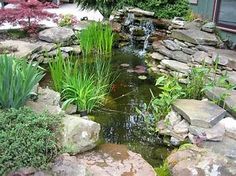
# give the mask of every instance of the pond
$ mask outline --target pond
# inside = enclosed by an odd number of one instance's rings
[[[112,89],[108,98],[108,102],[105,106],[98,110],[93,114],[95,117],[95,121],[101,124],[102,131],[101,134],[101,140],[105,143],[109,143],[124,144],[128,146],[130,150],[141,154],[145,160],[149,162],[154,167],[159,166],[167,156],[170,151],[167,147],[162,144],[162,140],[155,136],[156,139],[150,139],[150,135],[143,125],[144,120],[143,117],[138,114],[136,108],[143,110],[145,102],[147,105],[151,99],[151,90],[155,96],[161,91],[155,86],[155,80],[149,76],[146,70],[146,66],[143,58],[139,57],[135,54],[117,50],[113,54],[111,63],[112,63],[114,70],[118,71],[119,75],[113,85]],[[139,79],[139,76],[144,76],[148,79]]]

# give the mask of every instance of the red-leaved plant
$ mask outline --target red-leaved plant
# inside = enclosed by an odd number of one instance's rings
[[[44,9],[48,8],[52,8],[57,7],[55,4],[51,3],[43,3],[37,0],[7,0],[6,2],[16,5],[15,6],[14,8],[2,9],[0,9],[0,25],[6,22],[7,22],[13,25],[19,25],[23,26],[26,31],[31,35],[36,33],[38,29],[40,20],[48,20],[53,19],[56,15],[48,12]]]

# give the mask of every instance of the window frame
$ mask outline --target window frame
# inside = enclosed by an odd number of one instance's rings
[[[236,25],[232,25],[221,23],[219,21],[220,10],[222,2],[222,0],[215,0],[214,4],[214,8],[213,19],[217,27],[223,30],[232,32],[236,33]]]

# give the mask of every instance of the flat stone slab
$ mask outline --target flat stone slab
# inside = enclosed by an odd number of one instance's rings
[[[228,81],[233,84],[236,84],[236,72],[234,71],[230,72],[227,73],[228,77]]]
[[[185,99],[179,99],[173,103],[173,109],[187,120],[191,125],[205,128],[209,128],[212,127],[218,123],[221,119],[225,117],[226,113],[226,111],[222,108],[215,104],[209,101],[204,101]]]
[[[187,64],[173,60],[163,60],[161,61],[161,65],[162,65],[170,69],[178,72],[185,73],[185,74],[190,72],[191,70],[189,66]]]
[[[223,119],[219,122],[224,126],[224,127],[226,131],[226,135],[236,140],[236,120],[230,117],[228,117]]]
[[[236,90],[228,90],[224,88],[216,87],[213,88],[205,91],[206,96],[211,100],[216,101],[214,100],[218,100],[222,101],[221,104],[221,106],[225,106],[223,107],[228,111],[235,117],[236,117]]]
[[[18,40],[8,40],[1,42],[0,45],[5,48],[12,47],[16,49],[16,51],[12,53],[9,54],[14,55],[17,57],[22,58],[26,58],[28,57],[32,54],[40,50],[41,48],[41,44],[37,43],[32,43],[24,41]]]
[[[196,29],[189,29],[187,30],[173,30],[172,33],[172,37],[179,40],[195,44],[199,44],[212,46],[216,46],[218,43],[218,41],[215,35],[216,34],[210,34],[206,32],[201,31]]]
[[[232,50],[222,49],[218,49],[213,52],[212,57],[214,61],[218,60],[219,65],[221,65],[226,66],[231,68],[236,69],[236,52]]]
[[[90,173],[94,176],[154,176],[156,175],[153,168],[140,156],[142,155],[129,151],[125,145],[108,144],[104,144],[99,146],[97,150],[94,150],[90,152],[86,152],[77,156],[77,159],[78,163],[82,163],[89,168]]]

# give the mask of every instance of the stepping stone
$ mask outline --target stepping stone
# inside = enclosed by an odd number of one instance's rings
[[[173,103],[173,109],[178,113],[191,124],[191,125],[205,128],[209,128],[212,127],[218,123],[221,119],[225,117],[226,113],[226,111],[222,108],[215,104],[211,102],[207,101],[192,100],[186,99],[179,99]]]
[[[181,41],[190,42],[188,43],[197,44],[213,46],[216,46],[218,43],[218,41],[215,35],[216,34],[212,34],[195,29],[189,29],[187,30],[176,30],[172,31],[172,37]]]
[[[220,101],[221,105],[224,106],[224,107],[229,113],[235,117],[236,117],[236,90],[228,90],[224,88],[216,87],[213,88],[205,91],[206,96],[211,100],[216,101],[216,100]]]
[[[162,65],[172,70],[183,73],[188,74],[191,70],[189,66],[187,64],[173,60],[163,60],[161,61],[161,65]]]

